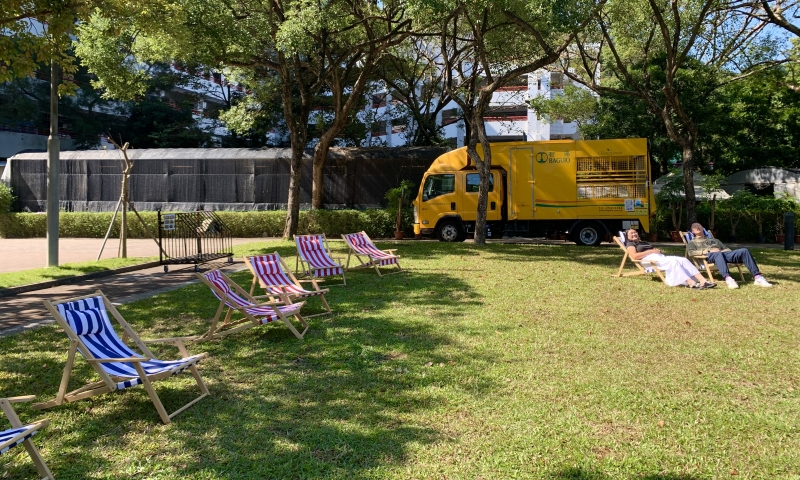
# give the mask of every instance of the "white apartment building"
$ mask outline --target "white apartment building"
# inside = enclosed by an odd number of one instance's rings
[[[521,78],[515,85],[504,87],[495,92],[490,105],[490,109],[484,117],[487,134],[491,142],[511,141],[568,139],[578,137],[577,124],[573,122],[556,121],[551,124],[537,117],[534,111],[528,108],[527,100],[534,97],[552,98],[563,93],[565,77],[562,73],[540,70]],[[409,120],[404,117],[400,102],[392,99],[391,94],[384,90],[371,95],[367,102],[364,113],[359,117],[366,123],[370,120],[373,126],[364,142],[364,146],[404,146],[407,142],[407,125]],[[458,105],[452,101],[437,117],[437,124],[442,127],[444,136],[455,147],[465,146],[465,127]]]

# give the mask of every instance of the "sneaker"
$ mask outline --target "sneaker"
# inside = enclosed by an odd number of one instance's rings
[[[698,283],[700,282],[696,282],[688,286],[688,288],[693,289],[702,289],[704,288],[703,284]]]
[[[705,281],[702,285],[701,289],[702,288],[707,289],[714,288],[718,285],[717,284],[713,282]]]
[[[725,281],[729,289],[735,289],[739,288],[738,283],[731,277],[726,277]]]
[[[762,287],[772,287],[772,283],[771,285],[763,276],[760,276],[755,279],[754,284],[759,286]]]

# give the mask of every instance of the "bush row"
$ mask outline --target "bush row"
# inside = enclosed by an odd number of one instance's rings
[[[395,229],[395,213],[385,210],[376,209],[363,211],[349,210],[319,210],[301,211],[298,227],[298,234],[315,233],[324,233],[330,237],[336,238],[342,234],[363,231],[375,238],[392,237]],[[283,235],[287,211],[262,211],[240,212],[222,211],[217,213],[230,230],[233,237],[245,238],[254,237],[279,237]],[[59,223],[59,236],[64,237],[93,238],[101,238],[105,235],[112,217],[112,212],[61,212]],[[18,238],[41,237],[46,236],[46,215],[38,213],[12,213],[0,215],[0,238]],[[148,238],[147,233],[135,215],[131,211],[128,215],[128,226],[129,238]],[[141,212],[142,218],[153,236],[158,234],[157,212]],[[410,213],[403,213],[403,230],[408,234],[413,232]],[[118,215],[110,233],[112,237],[118,237],[120,231],[121,215]]]
[[[737,241],[754,243],[758,241],[758,225],[751,216],[741,215],[736,228]],[[715,229],[719,238],[723,241],[732,241],[731,216],[729,212],[718,208],[715,217]],[[669,231],[673,230],[670,210],[660,205],[657,212],[657,221],[654,227],[661,241],[670,239]],[[774,243],[776,239],[775,235],[778,229],[776,215],[763,222],[763,233],[767,243]],[[711,210],[708,202],[697,203],[697,221],[708,228],[710,224]],[[688,230],[685,211],[684,210],[681,221],[681,230]],[[795,228],[795,233],[800,234],[797,222]],[[796,222],[800,217],[796,214]]]

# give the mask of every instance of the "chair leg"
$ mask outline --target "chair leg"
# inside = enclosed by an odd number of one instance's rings
[[[622,260],[620,267],[616,276],[619,277],[621,277],[628,257],[628,253],[626,252]]]
[[[152,385],[140,362],[133,362],[133,365],[136,369],[142,381],[142,383],[157,411],[162,421],[165,425],[171,423],[170,417],[159,398]]]
[[[304,335],[308,329],[308,325],[305,321],[299,314],[295,314],[295,316],[305,328],[302,333],[297,331],[297,330],[294,326],[289,319],[281,315],[280,317],[283,322],[298,339],[303,340]]]
[[[32,460],[40,477],[47,480],[53,480],[54,476],[44,461],[37,447],[32,443],[31,439],[27,439],[22,443]]]
[[[746,282],[745,281],[745,279],[741,266],[741,264],[737,264],[736,266],[738,270],[742,283]]]
[[[710,280],[708,281],[713,283],[713,278],[711,270],[711,266],[706,259],[703,259],[703,261],[708,279]]]

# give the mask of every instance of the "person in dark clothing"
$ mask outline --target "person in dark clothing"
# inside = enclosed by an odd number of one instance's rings
[[[731,250],[725,246],[722,242],[714,238],[707,238],[704,234],[704,227],[699,223],[692,223],[691,228],[694,238],[688,242],[687,249],[688,255],[695,256],[705,255],[710,262],[714,263],[730,289],[735,289],[739,287],[736,281],[731,277],[727,263],[744,263],[747,268],[754,277],[754,284],[763,287],[771,287],[772,285],[764,278],[751,254],[748,249],[744,248],[735,250]]]

